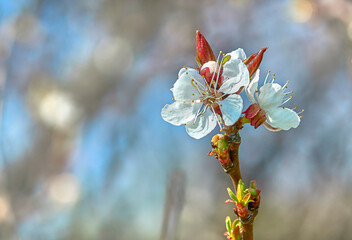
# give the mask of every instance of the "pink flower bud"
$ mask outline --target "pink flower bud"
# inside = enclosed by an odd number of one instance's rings
[[[196,59],[199,65],[201,66],[207,62],[212,61],[216,61],[216,59],[212,50],[210,46],[204,36],[197,30],[196,35],[196,42],[197,55]]]
[[[248,58],[243,61],[247,66],[250,76],[251,77],[256,71],[259,67],[263,58],[263,56],[267,48],[262,48],[258,53],[250,55]]]

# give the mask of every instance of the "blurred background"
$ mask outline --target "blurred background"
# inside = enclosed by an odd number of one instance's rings
[[[211,149],[210,139],[218,130],[200,141],[189,137],[183,127],[172,126],[161,119],[160,112],[164,105],[171,102],[172,94],[169,90],[175,81],[180,68],[184,66],[196,67],[195,33],[198,28],[207,38],[216,55],[220,51],[229,52],[241,46],[249,56],[263,47],[269,47],[261,66],[263,72],[270,70],[276,74],[277,82],[282,84],[290,80],[289,89],[294,91],[293,98],[286,106],[305,110],[299,129],[276,133],[269,132],[262,126],[256,130],[247,125],[241,133],[240,163],[245,183],[255,178],[262,193],[262,202],[254,230],[256,239],[352,239],[352,100],[352,1],[346,0],[207,0],[203,1],[189,0],[0,0],[0,75],[2,114],[1,126],[0,205],[0,239],[43,240],[113,240],[198,239],[221,240],[225,231],[225,216],[235,217],[231,206],[224,204],[231,181],[215,158],[206,156]]]

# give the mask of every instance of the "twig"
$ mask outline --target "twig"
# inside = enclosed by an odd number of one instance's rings
[[[232,166],[225,169],[225,172],[230,176],[234,186],[234,188],[237,192],[237,186],[239,182],[240,179],[242,179],[241,174],[239,162],[239,147],[241,143],[241,138],[238,132],[238,127],[236,126],[237,127],[232,127],[232,129],[227,129],[227,133],[229,137],[229,141],[230,157],[232,162]],[[239,218],[242,224],[241,235],[242,233],[242,240],[253,240],[253,223],[258,211],[256,208],[250,215],[249,218],[245,219]]]

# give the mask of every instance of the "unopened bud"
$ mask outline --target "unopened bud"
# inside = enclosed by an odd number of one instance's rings
[[[212,147],[214,148],[218,147],[218,142],[221,137],[223,137],[223,135],[221,134],[217,134],[213,136],[211,142]]]
[[[210,46],[204,36],[197,30],[196,35],[196,42],[197,55],[196,59],[199,65],[201,66],[207,62],[212,61],[216,61],[216,59],[212,50]]]
[[[238,213],[237,215],[241,218],[248,218],[249,216],[249,210],[247,206],[243,206],[242,204],[238,204],[236,205],[237,207],[237,213]]]
[[[251,77],[256,71],[259,67],[263,58],[263,56],[267,48],[262,48],[258,53],[250,55],[248,58],[243,61],[247,66],[250,76]]]
[[[227,142],[224,137],[220,137],[222,138],[219,138],[218,143],[218,147],[221,151],[226,150],[228,145]]]
[[[232,225],[231,227],[232,223],[231,225],[231,220],[229,216],[227,216],[225,221],[226,225],[226,228],[229,233],[231,233],[231,229]]]
[[[255,180],[251,180],[250,184],[250,188],[255,189],[257,188],[256,183],[256,181]]]

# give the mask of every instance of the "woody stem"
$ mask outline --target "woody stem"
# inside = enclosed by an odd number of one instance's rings
[[[230,156],[232,163],[232,167],[229,169],[225,171],[230,176],[234,186],[234,189],[237,190],[237,186],[240,179],[242,178],[239,163],[239,147],[241,143],[241,139],[237,129],[231,129],[231,134],[229,134],[230,138],[231,139],[229,143],[230,147]],[[252,217],[251,217],[248,222],[248,219],[244,220],[240,219],[242,223],[241,236],[242,234],[242,240],[253,240],[253,223],[256,216],[258,212],[258,210],[256,210],[252,212]],[[228,130],[227,133],[229,133]]]
[[[230,152],[230,157],[233,164],[233,167],[229,169],[226,173],[230,176],[234,186],[234,188],[236,191],[239,180],[242,178],[241,175],[239,163],[239,157],[238,153],[239,147],[241,142],[233,141],[232,143],[231,141]]]

